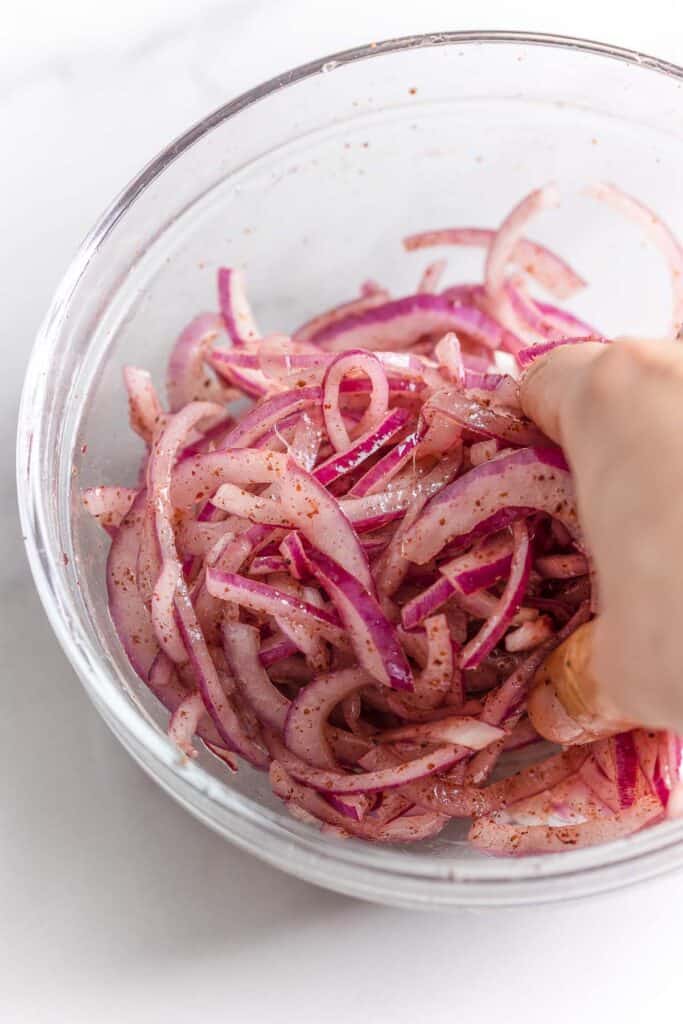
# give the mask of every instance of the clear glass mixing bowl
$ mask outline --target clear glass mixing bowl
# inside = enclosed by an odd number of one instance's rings
[[[522,194],[550,178],[559,181],[566,202],[535,225],[533,233],[568,256],[593,285],[576,303],[576,310],[611,332],[661,329],[668,316],[667,275],[632,226],[578,195],[582,183],[610,178],[655,207],[683,235],[683,70],[650,58],[579,40],[502,33],[444,33],[369,45],[286,73],[222,107],[169,146],[110,207],[79,250],[60,287],[37,341],[28,370],[19,425],[18,470],[21,513],[35,580],[55,631],[97,709],[135,759],[188,810],[233,842],[291,874],[355,896],[409,906],[508,905],[564,899],[619,886],[669,869],[683,861],[683,823],[668,823],[619,843],[563,855],[512,861],[485,858],[468,849],[457,825],[423,846],[389,849],[326,838],[292,818],[271,794],[266,777],[245,767],[233,779],[208,755],[186,764],[165,736],[166,716],[129,668],[107,614],[104,579],[107,539],[82,511],[78,491],[97,482],[133,482],[141,449],[129,432],[120,367],[130,361],[153,369],[159,382],[173,336],[198,310],[215,308],[215,269],[220,263],[244,266],[259,322],[269,329],[289,329],[314,312],[355,293],[361,279],[375,275],[399,294],[410,289],[430,254],[403,254],[400,236],[422,228],[462,224],[495,225]],[[448,252],[454,281],[480,274],[481,254]]]

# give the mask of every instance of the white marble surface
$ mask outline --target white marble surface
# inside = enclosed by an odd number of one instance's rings
[[[170,138],[213,106],[280,69],[336,48],[411,31],[444,28],[528,28],[602,38],[683,62],[678,1],[655,0],[629,16],[623,4],[574,1],[555,11],[545,2],[486,2],[460,16],[462,5],[434,0],[359,3],[250,0],[229,3],[122,0],[112,6],[67,0],[55,5],[28,0],[5,7],[0,42],[0,293],[2,300],[0,411],[5,442],[0,488],[2,614],[0,624],[4,703],[0,721],[0,1020],[15,1022],[179,1022],[194,1019],[309,1022],[522,1021],[642,1022],[679,1006],[679,923],[683,898],[683,875],[590,902],[514,913],[418,915],[356,903],[295,881],[236,851],[192,820],[137,769],[99,720],[52,637],[27,574],[15,512],[13,434],[21,378],[34,333],[65,264],[94,218],[131,175]]]

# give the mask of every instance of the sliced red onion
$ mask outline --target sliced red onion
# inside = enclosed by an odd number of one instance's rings
[[[260,721],[271,728],[282,732],[291,703],[272,683],[264,667],[260,654],[260,638],[258,629],[244,623],[223,621],[223,640],[226,657],[235,678]]]
[[[510,510],[531,509],[552,515],[564,524],[579,544],[582,538],[579,527],[572,481],[565,460],[558,448],[524,448],[506,455],[502,455],[473,469],[436,495],[429,503],[404,540],[403,549],[405,556],[422,565],[452,541],[461,542],[482,530],[489,533],[491,525],[500,526],[497,516]]]
[[[423,408],[423,416],[429,421],[434,412],[453,420],[470,433],[486,438],[492,438],[503,444],[519,446],[541,446],[548,443],[547,438],[531,421],[506,409],[477,401],[459,390],[444,389],[429,397]]]
[[[112,618],[133,666],[171,715],[170,734],[185,754],[194,756],[193,734],[232,769],[235,751],[261,769],[273,761],[272,786],[295,816],[338,836],[399,843],[437,834],[451,815],[483,815],[477,841],[493,853],[587,843],[620,829],[633,811],[637,828],[655,819],[643,801],[655,800],[661,817],[683,809],[680,740],[674,734],[638,732],[591,743],[500,783],[484,785],[506,752],[539,741],[526,715],[527,691],[542,660],[592,613],[591,580],[566,462],[521,416],[514,358],[528,337],[544,339],[532,351],[596,333],[572,314],[532,298],[506,268],[524,252],[538,265],[525,268],[560,289],[572,286],[572,272],[551,254],[515,238],[524,217],[548,199],[548,190],[523,202],[497,232],[463,232],[449,240],[488,246],[489,286],[462,284],[392,302],[373,285],[361,290],[361,306],[332,310],[310,328],[321,343],[274,334],[257,340],[238,274],[221,272],[222,317],[208,315],[193,322],[176,343],[170,366],[171,416],[164,413],[145,371],[127,372],[133,419],[151,449],[144,457],[142,491],[95,489],[84,495],[85,505],[113,535],[107,576]],[[207,392],[226,402],[245,394],[257,402],[233,421],[220,406],[188,401]],[[213,349],[212,339],[226,324],[234,347]],[[520,604],[530,575],[532,531],[537,558],[531,594]],[[352,340],[380,351],[337,351]],[[435,289],[439,268],[435,266],[420,287]],[[463,729],[475,730],[470,747],[463,743]],[[234,390],[212,379],[211,366]]]
[[[152,598],[152,620],[160,644],[172,660],[182,662],[188,657],[179,624],[176,620],[176,597],[184,586],[181,567],[178,557],[173,524],[173,508],[170,495],[173,469],[176,459],[189,432],[199,423],[208,419],[222,417],[221,407],[211,403],[194,402],[189,404],[171,417],[154,441],[147,469],[149,506],[153,515],[161,562],[161,572],[156,582]]]
[[[436,292],[444,272],[447,266],[447,260],[438,260],[429,264],[425,269],[421,277],[418,285],[417,292],[432,293]]]
[[[534,300],[535,305],[543,316],[548,325],[557,329],[563,338],[574,337],[580,338],[591,337],[596,340],[603,339],[603,333],[568,311],[549,303],[538,300]]]
[[[372,353],[358,349],[352,349],[337,356],[328,366],[323,381],[322,410],[329,441],[338,452],[348,450],[351,444],[349,435],[339,408],[339,398],[341,382],[351,373],[364,373],[371,383],[370,401],[356,430],[361,433],[375,429],[386,415],[389,401],[389,386],[386,373],[379,360]]]
[[[139,592],[136,580],[136,566],[142,526],[146,511],[146,494],[143,490],[138,494],[131,507],[114,534],[109,552],[106,571],[109,611],[122,646],[134,670],[145,681],[159,649],[152,625],[151,618]]]
[[[331,456],[316,469],[313,474],[319,482],[327,486],[336,479],[354,470],[390,443],[405,427],[410,418],[410,414],[407,410],[399,408],[386,413],[380,422],[353,442],[349,440],[347,448],[340,453]],[[362,494],[369,492],[363,489]]]
[[[275,636],[270,640],[263,644],[259,653],[261,664],[267,669],[276,664],[290,658],[298,652],[297,645],[284,636]]]
[[[420,625],[426,618],[439,610],[455,594],[455,589],[446,577],[442,577],[420,594],[405,604],[402,610],[402,623],[405,629],[413,629]]]
[[[311,415],[304,412],[299,418],[289,450],[289,455],[305,470],[311,473],[317,461],[323,438],[320,414],[315,412]]]
[[[322,827],[341,837],[350,834],[369,841],[402,843],[417,841],[437,835],[448,819],[430,812],[414,815],[401,814],[387,821],[372,821],[368,815],[362,822],[356,821],[335,809],[330,801],[306,786],[297,782],[276,759],[271,766],[270,779],[273,790],[284,801],[294,816],[299,817],[302,811],[315,822],[322,823]]]
[[[428,424],[424,423],[425,428],[421,433],[415,453],[415,457],[423,458],[429,456],[440,455],[447,452],[457,452],[462,462],[462,428],[453,420],[434,411]]]
[[[355,483],[349,492],[349,496],[362,497],[386,488],[390,481],[400,472],[413,456],[424,435],[424,430],[418,427],[383,456]]]
[[[390,694],[387,698],[390,709],[401,717],[410,721],[421,720],[424,712],[433,711],[448,698],[450,704],[462,704],[462,691],[461,674],[456,663],[459,648],[452,639],[448,621],[444,614],[429,617],[425,622],[426,657],[419,660],[425,664],[415,682],[414,693],[410,695]],[[404,631],[399,634],[406,652],[415,657],[418,652],[407,645],[414,638]]]
[[[494,855],[518,856],[523,855],[564,852],[573,848],[584,847],[612,841],[627,836],[662,817],[662,806],[654,797],[646,797],[631,807],[609,817],[596,818],[577,825],[569,825],[556,827],[543,825],[531,826],[520,826],[499,821],[492,817],[476,819],[470,831],[468,840],[476,847]]]
[[[226,438],[225,448],[249,447],[269,429],[289,415],[314,407],[319,407],[322,397],[322,391],[318,386],[312,386],[277,394],[258,405],[239,422]]]
[[[223,601],[233,602],[256,612],[264,612],[274,617],[287,618],[308,627],[311,631],[340,646],[344,646],[345,642],[344,632],[335,614],[267,584],[230,572],[226,572],[216,568],[208,568],[206,572],[206,586],[211,595]]]
[[[180,682],[174,663],[169,660],[163,652],[159,651],[153,661],[145,681],[155,697],[169,712],[173,716],[186,699],[198,691],[190,691]],[[210,717],[205,712],[196,723],[185,720],[183,724],[184,737],[192,739],[188,736],[190,725],[194,725],[194,732],[210,751],[230,766],[231,770],[237,770],[233,754],[224,745]]]
[[[580,768],[578,774],[582,781],[592,790],[605,806],[614,812],[620,811],[621,807],[619,795],[614,781],[605,775],[594,756],[588,756]]]
[[[283,512],[309,542],[355,577],[359,584],[371,594],[374,590],[374,584],[365,553],[352,526],[337,500],[310,474],[306,472],[293,460],[289,458],[285,475],[280,484],[280,501]]]
[[[566,752],[552,756],[541,762],[528,766],[517,773],[485,787],[454,785],[447,779],[429,780],[407,788],[406,794],[421,806],[445,814],[460,817],[488,815],[509,805],[540,793],[574,775],[588,754],[582,748],[572,748]]]
[[[413,690],[413,680],[411,671],[395,632],[373,595],[366,590],[358,579],[321,551],[308,544],[304,549],[310,569],[324,588],[335,605],[360,664],[374,678],[385,685],[401,690]]]
[[[386,303],[364,312],[352,314],[332,324],[317,335],[314,340],[328,351],[343,352],[349,349],[363,348],[372,350],[403,349],[409,347],[422,335],[452,331],[462,334],[491,349],[497,348],[507,340],[508,331],[479,308],[457,305],[442,296],[421,293]]]
[[[112,486],[100,486],[84,490],[82,498],[83,504],[87,512],[113,537],[115,532],[130,510],[138,492],[128,488]]]
[[[266,555],[264,556],[257,556],[252,559],[249,568],[249,574],[252,576],[266,576],[275,573],[280,573],[288,571],[288,564],[282,555]]]
[[[197,752],[192,743],[192,738],[198,730],[200,720],[207,713],[200,693],[196,691],[183,700],[173,713],[169,722],[168,733],[170,738],[188,758],[197,758]]]
[[[586,575],[589,571],[589,565],[585,556],[580,554],[557,554],[559,555],[541,556],[535,560],[535,568],[544,578],[553,579],[569,579]]]
[[[635,792],[638,770],[638,758],[635,743],[632,733],[628,732],[614,736],[612,740],[616,770],[616,780],[621,808],[627,808],[633,805],[635,798]]]
[[[475,443],[470,446],[469,455],[472,467],[477,466],[495,457],[498,452],[498,442],[493,439],[481,441]]]
[[[505,638],[505,648],[508,652],[515,653],[523,652],[533,649],[548,639],[553,633],[552,621],[546,616],[539,616],[537,619],[524,623],[515,629],[508,632]]]
[[[283,539],[280,546],[280,550],[290,573],[295,579],[300,580],[307,579],[310,575],[308,561],[302,544],[299,535],[295,533],[288,533]]]
[[[245,488],[274,483],[283,478],[287,470],[287,457],[283,454],[267,450],[236,448],[196,455],[177,464],[173,472],[171,486],[171,499],[174,507],[180,510],[187,510],[211,497],[224,482]]]
[[[327,729],[327,721],[332,710],[347,697],[373,681],[363,669],[351,668],[325,675],[317,676],[310,684],[302,688],[290,705],[284,728],[284,742],[292,753],[314,767],[336,769],[338,766],[330,745]]]
[[[532,551],[530,535],[526,524],[520,521],[514,524],[512,529],[514,547],[509,577],[494,614],[490,616],[475,637],[464,647],[461,657],[461,666],[463,670],[475,668],[497,643],[504,634],[521,604],[528,583],[532,562]]]
[[[539,306],[526,291],[521,281],[507,281],[504,286],[506,296],[515,315],[533,335],[541,339],[541,343],[551,342],[564,339],[568,331],[557,325],[556,318],[550,319],[545,316]],[[525,350],[523,348],[517,355],[518,359]],[[593,334],[591,330],[582,333]]]
[[[273,736],[269,734],[268,741],[272,756],[281,764],[292,777],[319,791],[342,794],[369,793],[393,789],[446,770],[456,763],[463,755],[451,744],[442,746],[420,757],[383,769],[357,774],[314,768],[293,754]]]
[[[486,268],[486,288],[489,296],[496,297],[502,289],[506,267],[512,258],[523,231],[530,219],[543,210],[559,205],[559,193],[555,185],[547,185],[542,188],[534,191],[519,202],[508,215],[493,238],[487,251]]]
[[[410,725],[384,731],[379,738],[382,743],[394,743],[408,740],[420,743],[448,743],[466,747],[472,750],[480,750],[504,736],[503,731],[496,727],[488,725],[473,718],[460,716],[448,716],[429,723]]]
[[[503,684],[487,695],[482,713],[482,720],[497,725],[516,723],[524,711],[527,692],[533,678],[547,656],[579,627],[591,617],[589,603],[585,602],[562,628],[550,638],[534,650],[511,674]]]
[[[258,400],[270,394],[273,390],[278,391],[283,389],[276,386],[272,380],[259,369],[245,369],[240,364],[244,361],[239,358],[239,354],[229,350],[214,348],[207,354],[207,360],[217,374],[231,386],[244,395]],[[251,362],[257,358],[251,354],[246,357],[245,361]]]
[[[286,616],[282,617],[276,616],[275,620],[278,627],[285,636],[293,642],[305,657],[307,662],[315,672],[325,671],[329,668],[330,658],[328,647],[323,637],[310,630],[309,626],[298,623]],[[308,603],[324,610],[324,601],[318,590],[311,586],[304,586],[285,575],[277,578],[277,586],[280,591],[302,599]]]
[[[202,400],[220,401],[221,389],[206,372],[205,361],[208,350],[223,329],[223,318],[213,312],[197,316],[181,333],[173,348],[168,364],[166,384],[170,410],[173,414],[190,402]]]
[[[512,534],[508,531],[502,531],[477,543],[467,552],[458,556],[440,567],[440,571],[454,586],[467,595],[489,587],[509,573],[512,560],[513,546]]]
[[[375,290],[356,299],[333,308],[311,319],[296,330],[292,337],[295,342],[316,342],[319,334],[333,324],[349,315],[356,314],[386,303],[389,299],[389,293],[378,286]]]
[[[227,333],[234,345],[239,346],[255,341],[260,337],[247,298],[244,277],[241,271],[233,268],[221,268],[218,272],[218,294],[221,313]]]
[[[447,332],[435,346],[434,354],[438,362],[446,371],[453,381],[463,384],[465,379],[465,369],[461,346],[457,336],[454,332]]]
[[[521,368],[525,369],[536,359],[559,347],[584,343],[589,342],[605,343],[605,339],[594,336],[588,336],[584,337],[568,337],[536,344],[528,347],[520,351],[516,356],[518,362]]]
[[[153,384],[151,376],[147,371],[133,366],[126,366],[123,371],[124,383],[128,393],[129,407],[129,416],[131,428],[150,446],[155,435],[165,425],[165,415]]]
[[[443,457],[435,468],[420,481],[420,487],[415,490],[411,501],[407,502],[402,522],[396,529],[389,544],[376,565],[375,576],[379,581],[379,591],[385,598],[391,596],[400,585],[408,570],[409,562],[403,557],[402,550],[403,538],[420,514],[429,497],[448,484],[457,474],[462,462],[462,449]]]
[[[186,645],[192,670],[206,708],[210,715],[223,742],[228,748],[259,768],[268,768],[268,757],[258,735],[250,735],[222,685],[188,596],[179,588],[179,595],[176,601],[177,617],[183,639]]]
[[[212,427],[201,432],[199,437],[191,443],[183,447],[178,458],[179,462],[194,456],[222,448],[226,437],[234,425],[234,419],[230,416],[226,416]]]
[[[511,732],[506,735],[503,745],[504,751],[516,751],[527,747],[536,743],[543,742],[542,738],[538,733],[529,718],[523,717],[515,726]]]
[[[464,386],[470,392],[470,396],[483,403],[495,401],[498,406],[505,407],[509,410],[520,411],[518,381],[507,373],[489,372],[484,372],[466,369],[464,376]]]
[[[586,282],[561,258],[543,246],[527,239],[519,238],[511,253],[511,260],[520,268],[533,277],[550,292],[562,299],[567,298],[585,286]],[[403,244],[408,251],[435,246],[450,245],[489,249],[498,232],[488,229],[464,227],[426,231],[405,238]]]
[[[638,224],[661,252],[668,264],[671,276],[673,303],[673,314],[670,335],[673,340],[677,339],[683,323],[683,248],[674,235],[659,217],[643,203],[611,184],[601,183],[587,188],[586,192],[594,198],[606,202]]]

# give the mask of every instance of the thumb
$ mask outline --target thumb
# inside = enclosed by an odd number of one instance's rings
[[[635,723],[628,722],[614,706],[598,683],[592,669],[593,650],[600,621],[592,620],[578,628],[571,636],[552,652],[538,671],[534,680],[534,686],[528,701],[528,715],[536,730],[547,739],[565,745],[589,742],[634,727]]]
[[[523,411],[541,428],[548,437],[560,444],[564,442],[567,426],[566,421],[567,395],[573,391],[585,371],[605,350],[604,344],[597,342],[584,342],[559,346],[535,360],[520,379],[520,400]]]

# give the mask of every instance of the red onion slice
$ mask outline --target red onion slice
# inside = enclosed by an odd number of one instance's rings
[[[448,543],[455,540],[459,542],[494,524],[499,525],[498,515],[511,510],[532,509],[552,515],[565,525],[577,542],[581,541],[573,487],[568,469],[559,448],[524,448],[506,455],[502,455],[478,466],[436,495],[430,502],[403,542],[404,555],[421,565],[436,555]]]
[[[453,745],[444,745],[420,757],[380,770],[355,774],[315,768],[294,755],[271,735],[268,740],[272,756],[280,763],[293,778],[321,792],[343,794],[370,793],[393,789],[448,769],[463,756]]]
[[[610,205],[639,225],[660,251],[668,264],[671,276],[673,303],[673,314],[670,335],[673,340],[677,339],[683,323],[683,248],[671,231],[656,214],[643,203],[614,186],[606,182],[587,188],[587,194]]]
[[[322,397],[322,391],[317,385],[284,392],[275,395],[260,403],[237,424],[225,439],[225,448],[244,448],[252,446],[265,432],[291,414],[303,411],[312,407],[319,407]]]
[[[291,457],[287,462],[285,475],[279,486],[280,502],[283,513],[310,543],[341,566],[351,575],[370,593],[374,592],[374,585],[367,559],[356,533],[340,504],[312,475],[304,471]]]
[[[345,450],[332,456],[316,468],[313,474],[318,481],[326,486],[340,477],[353,471],[391,442],[405,427],[410,418],[410,414],[407,410],[399,408],[386,413],[378,424],[352,442],[349,440]],[[361,490],[362,494],[369,492],[366,490]]]
[[[333,709],[347,697],[373,681],[363,669],[352,668],[317,677],[308,685],[303,687],[289,707],[284,728],[284,742],[289,750],[311,766],[325,768],[337,768],[337,763],[331,748],[327,732],[327,720]]]
[[[475,544],[470,550],[439,567],[442,574],[457,588],[465,594],[471,594],[481,589],[489,587],[508,574],[512,562],[513,540],[510,531],[502,531]]]
[[[571,579],[585,575],[590,571],[588,561],[584,555],[578,554],[556,554],[558,555],[542,556],[536,559],[535,568],[544,578],[553,579]]]
[[[82,499],[84,507],[106,532],[113,536],[116,530],[121,524],[130,510],[138,492],[129,488],[110,486],[101,486],[87,489],[83,493]]]
[[[190,402],[202,400],[220,401],[222,389],[208,376],[205,367],[205,360],[208,351],[223,329],[223,320],[218,314],[208,313],[197,317],[182,331],[172,350],[168,365],[166,384],[170,410],[173,414]]]
[[[469,841],[477,848],[498,856],[514,856],[565,852],[573,848],[584,847],[612,841],[631,834],[662,817],[662,806],[654,797],[645,797],[639,803],[612,816],[587,821],[581,824],[556,827],[540,825],[525,827],[501,822],[493,818],[480,818],[475,821],[469,833]]]
[[[150,446],[156,433],[164,426],[166,418],[152,381],[151,375],[145,370],[132,366],[126,366],[123,371],[124,383],[128,393],[129,405],[129,416],[131,428]]]
[[[384,731],[378,738],[383,743],[392,743],[409,740],[419,743],[448,743],[466,747],[472,750],[480,750],[504,736],[503,730],[466,716],[448,716],[432,722],[414,725],[408,725]]]
[[[420,293],[378,306],[360,313],[352,314],[332,324],[317,334],[313,340],[329,351],[344,352],[349,349],[400,350],[409,347],[422,335],[452,331],[460,333],[491,349],[499,348],[506,340],[510,332],[477,307],[456,305],[442,296]]]
[[[632,806],[635,800],[638,769],[638,760],[636,748],[632,733],[626,732],[612,738],[616,771],[616,780],[621,808],[627,808]]]
[[[337,610],[361,666],[382,684],[401,690],[413,690],[412,673],[392,625],[382,611],[375,597],[366,590],[357,578],[321,551],[306,544],[305,554],[310,570],[327,592]]]
[[[480,402],[457,390],[444,389],[431,396],[423,406],[423,414],[428,421],[435,411],[452,420],[470,433],[486,438],[492,438],[503,444],[519,446],[543,446],[549,443],[547,437],[525,417],[518,415],[507,409]]]
[[[540,244],[520,237],[516,242],[511,254],[512,261],[560,299],[568,298],[577,291],[585,287],[586,282],[561,258]],[[497,232],[489,229],[463,227],[442,229],[423,232],[406,237],[403,243],[405,248],[409,251],[435,246],[450,245],[489,249]]]
[[[559,347],[570,345],[581,344],[587,342],[605,343],[605,339],[598,336],[590,336],[584,336],[566,337],[533,345],[522,350],[516,354],[517,361],[522,369],[525,369],[536,359]]]
[[[436,292],[442,277],[447,267],[447,261],[443,260],[438,260],[429,264],[425,269],[418,284],[417,292],[432,293]]]
[[[192,738],[198,730],[200,720],[207,713],[200,693],[196,691],[183,700],[178,706],[170,718],[168,730],[169,737],[188,758],[197,758],[197,752],[192,743]]]
[[[345,635],[335,614],[262,582],[215,568],[208,568],[206,572],[206,585],[209,593],[220,600],[235,603],[256,612],[264,612],[275,617],[288,618],[309,628],[312,634],[316,634],[340,646],[345,646]]]
[[[247,298],[244,277],[241,271],[231,268],[221,268],[218,272],[218,289],[219,303],[225,328],[234,345],[240,346],[256,340],[260,337]]]
[[[227,621],[223,622],[223,640],[226,657],[235,678],[259,719],[266,725],[281,732],[284,728],[285,722],[291,703],[272,683],[263,665],[260,655],[260,638],[258,629],[244,623]]]
[[[493,648],[504,634],[521,604],[528,583],[532,560],[532,551],[530,535],[525,523],[517,522],[512,527],[514,547],[509,577],[494,614],[489,617],[479,632],[463,649],[460,663],[463,670],[475,668]]]
[[[369,403],[357,428],[358,432],[362,433],[375,429],[386,415],[389,401],[389,386],[386,372],[378,359],[372,353],[358,349],[351,349],[340,354],[328,365],[323,381],[322,405],[323,415],[328,437],[333,447],[339,452],[346,452],[352,444],[339,407],[340,388],[344,379],[352,372],[365,374],[370,382],[371,387]]]
[[[312,318],[296,330],[292,337],[295,342],[315,342],[319,334],[333,324],[349,315],[363,312],[376,306],[385,304],[389,299],[389,293],[381,287],[352,301],[337,306]]]
[[[485,275],[487,293],[492,297],[497,297],[503,286],[505,270],[515,251],[522,232],[530,219],[543,210],[559,205],[559,193],[555,185],[548,185],[531,193],[519,202],[508,215],[491,241],[487,254]]]

